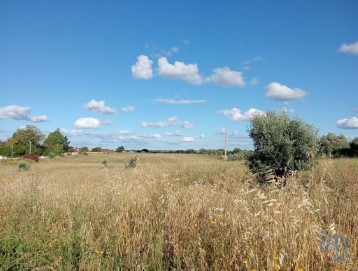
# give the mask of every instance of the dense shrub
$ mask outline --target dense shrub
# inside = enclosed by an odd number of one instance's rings
[[[129,167],[134,168],[138,166],[139,162],[139,157],[137,156],[134,157],[129,160]]]
[[[105,166],[108,164],[108,160],[106,159],[104,159],[100,162]]]
[[[23,160],[19,163],[18,168],[19,166],[19,170],[27,170],[31,167],[30,166],[29,162],[28,162],[24,160]]]
[[[49,154],[48,152],[48,157],[51,159],[55,157],[56,156],[55,153],[51,152]]]
[[[278,113],[271,111],[264,114],[257,114],[253,116],[249,133],[254,142],[254,153],[248,158],[250,168],[254,173],[258,173],[260,177],[260,181],[268,181],[267,174],[268,171],[270,176],[284,178],[288,176],[289,172],[304,169],[309,169],[312,165],[317,156],[318,147],[317,140],[317,130],[312,126],[299,119],[290,119],[286,113]]]
[[[21,157],[24,159],[31,160],[37,162],[39,161],[39,156],[35,154],[26,154]]]

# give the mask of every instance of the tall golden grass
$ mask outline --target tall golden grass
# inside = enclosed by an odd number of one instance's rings
[[[124,163],[130,159],[130,154],[93,154],[88,156],[60,157],[33,163],[30,171],[18,171],[17,162],[0,162],[0,270],[318,270],[358,270],[358,159],[323,160],[311,170],[289,180],[286,187],[279,189],[272,185],[262,186],[256,185],[254,178],[242,162],[227,162],[198,155],[170,154],[140,154],[140,165],[136,168],[126,168]],[[333,241],[327,252],[321,249],[320,241],[331,236],[344,236],[349,242],[348,249],[341,242],[336,245],[343,252],[338,252]],[[105,158],[109,160],[107,166],[101,163]],[[336,259],[337,253],[341,253],[345,257]]]

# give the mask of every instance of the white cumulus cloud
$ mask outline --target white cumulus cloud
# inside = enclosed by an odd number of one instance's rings
[[[217,130],[216,133],[220,135],[225,135],[226,132],[227,134],[227,130],[225,128],[221,128]]]
[[[184,142],[193,142],[195,139],[192,137],[183,137],[182,140]]]
[[[156,98],[155,103],[162,103],[176,105],[183,105],[196,104],[205,103],[208,101],[206,100],[189,100],[181,99],[169,98],[167,99],[157,99]]]
[[[115,114],[116,112],[116,110],[108,106],[106,106],[105,101],[102,100],[102,101],[91,100],[91,101],[85,104],[85,108],[91,111],[96,112],[100,112],[106,114]]]
[[[357,42],[350,44],[345,44],[345,43],[340,46],[339,51],[345,53],[354,55],[358,55],[358,40]]]
[[[178,130],[174,132],[168,132],[164,135],[169,136],[182,136],[181,132]]]
[[[199,69],[196,63],[192,64],[186,64],[183,62],[175,61],[174,64],[170,64],[166,58],[162,57],[158,59],[158,71],[159,75],[167,77],[175,78],[179,78],[188,82],[192,84],[196,84],[199,85],[203,83],[203,79],[199,72]]]
[[[307,94],[306,92],[298,88],[291,88],[285,85],[275,82],[273,82],[266,86],[266,96],[275,100],[284,101],[304,98]]]
[[[48,121],[48,117],[45,115],[41,115],[37,116],[30,116],[29,119],[33,122],[43,122]]]
[[[358,119],[357,117],[353,117],[349,119],[342,119],[337,121],[337,125],[339,128],[346,129],[358,129]]]
[[[183,121],[180,126],[183,128],[192,128],[195,126],[193,124],[187,121]]]
[[[246,81],[245,83],[242,73],[243,72],[235,71],[234,71],[227,67],[222,67],[224,68],[218,68],[214,69],[214,74],[206,78],[207,83],[208,82],[212,82],[218,85],[226,87],[242,87],[246,85]]]
[[[249,83],[249,84],[253,85],[258,83],[258,79],[254,78],[250,81],[246,82],[241,71],[232,70],[227,66],[215,68],[210,76],[204,76],[200,73],[199,68],[197,63],[185,63],[181,61],[174,61],[174,63],[169,63],[167,57],[158,54],[157,68],[155,71],[157,75],[170,78],[183,80],[191,84],[200,85],[210,83],[225,87],[243,87]],[[149,79],[153,77],[152,61],[146,55],[140,55],[136,63],[132,67],[132,73],[134,78],[143,79]],[[176,99],[158,99],[157,103],[186,104],[191,104],[190,100],[187,101],[183,100],[182,103],[176,103]],[[174,53],[178,52],[178,47],[174,47],[168,52],[163,51],[165,55],[170,56]],[[256,59],[251,61],[257,61]]]
[[[256,114],[266,114],[262,111],[254,108],[251,108],[247,111],[242,113],[240,109],[236,108],[232,108],[234,109],[225,109],[217,111],[217,113],[221,114],[227,117],[232,120],[237,121],[248,121]]]
[[[102,125],[101,124],[100,120],[99,120],[95,118],[80,118],[76,120],[74,124],[77,128],[89,129],[92,128],[98,128]]]
[[[0,119],[5,119],[24,120],[28,120],[31,109],[30,107],[22,107],[14,105],[10,105],[2,108],[0,108]]]
[[[0,119],[5,119],[22,120],[34,122],[41,122],[48,121],[48,117],[46,115],[34,116],[30,116],[30,114],[32,110],[30,107],[22,107],[15,105],[11,105],[4,107],[0,108]]]
[[[131,68],[132,74],[134,78],[139,79],[149,79],[153,77],[153,72],[152,67],[153,61],[148,58],[148,57],[144,55],[140,55],[139,57],[138,55],[137,61]]]
[[[140,123],[140,127],[161,127],[176,126],[177,124],[176,120],[178,119],[175,117],[169,117],[167,121],[151,122],[142,122]]]
[[[68,130],[64,128],[61,128],[61,133],[64,133],[65,135],[72,136],[78,136],[82,135],[83,131],[79,129],[72,129]]]
[[[193,124],[187,121],[181,121],[183,122],[178,121],[176,116],[172,116],[174,117],[169,117],[167,121],[151,122],[142,122],[140,123],[140,127],[144,128],[151,127],[157,127],[159,128],[173,126],[178,126],[182,128],[193,128],[194,126]]]
[[[128,106],[121,108],[121,111],[124,112],[133,112],[134,111],[134,107],[132,106]]]

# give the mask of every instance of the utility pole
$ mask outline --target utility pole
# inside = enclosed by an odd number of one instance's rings
[[[225,141],[223,142],[225,142],[224,145],[224,160],[227,160],[227,129],[224,130]]]

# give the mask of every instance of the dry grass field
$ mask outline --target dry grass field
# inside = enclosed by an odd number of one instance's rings
[[[318,270],[358,270],[358,159],[321,160],[313,169],[289,180],[287,186],[281,189],[271,185],[262,187],[255,184],[254,179],[243,162],[229,162],[198,155],[176,154],[139,154],[140,165],[133,169],[124,165],[134,154],[92,154],[41,160],[31,164],[31,170],[19,172],[18,161],[1,161],[0,169],[0,270]],[[108,161],[107,167],[101,163],[105,157]]]

